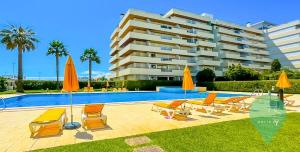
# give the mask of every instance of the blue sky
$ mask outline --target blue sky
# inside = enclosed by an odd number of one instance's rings
[[[95,75],[109,73],[109,51],[110,35],[120,20],[120,13],[124,13],[130,8],[139,9],[155,13],[161,13],[163,14],[172,8],[176,8],[197,13],[208,13],[213,14],[215,18],[244,25],[248,22],[257,22],[262,20],[266,20],[275,23],[283,23],[298,19],[300,19],[299,0],[287,0],[283,1],[275,0],[41,0],[14,0],[12,1],[2,1],[0,12],[0,29],[4,28],[9,24],[21,25],[32,28],[37,34],[37,36],[40,40],[35,51],[24,54],[24,74],[28,77],[48,77],[48,79],[55,76],[55,57],[45,55],[50,41],[56,39],[62,41],[72,55],[76,65],[78,74],[84,76],[88,68],[87,63],[81,63],[79,57],[85,48],[92,47],[96,49],[101,57],[101,65],[94,64],[93,69]],[[0,44],[0,75],[13,73],[13,63],[15,63],[15,75],[17,72],[17,51],[10,52],[6,50],[4,46]],[[60,66],[61,76],[63,75],[63,70],[66,58],[62,58]]]

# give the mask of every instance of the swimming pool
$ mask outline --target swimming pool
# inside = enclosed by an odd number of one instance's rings
[[[146,101],[163,100],[184,99],[184,93],[179,93],[157,92],[122,92],[118,93],[76,93],[72,95],[73,99],[73,104],[79,104],[102,103],[109,103],[130,102],[139,102]],[[66,105],[70,105],[70,96],[67,94],[29,94],[31,95],[26,95],[9,98],[5,99],[6,108],[14,108],[44,106]],[[192,98],[205,98],[207,95],[207,93],[188,93],[186,97],[187,99]],[[218,93],[217,97],[225,97],[240,96],[243,94],[232,94]],[[4,106],[0,103],[0,109]]]

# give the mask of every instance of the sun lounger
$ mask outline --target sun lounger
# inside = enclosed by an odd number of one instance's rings
[[[128,92],[127,88],[122,88],[122,91],[126,92],[127,90]]]
[[[250,97],[246,96],[243,96],[245,97],[234,97],[226,99],[220,100],[216,99],[215,102],[215,104],[222,104],[225,109],[225,111],[232,112],[237,112],[241,110],[246,111],[250,110],[251,104],[246,103],[244,100]]]
[[[166,117],[171,118],[175,117],[182,120],[187,118],[187,115],[191,114],[189,113],[191,112],[187,109],[185,109],[183,105],[186,101],[187,100],[175,100],[170,103],[160,102],[158,102],[154,103],[151,110],[154,111],[160,112],[163,115],[168,116]]]
[[[291,94],[287,94],[285,95],[284,96],[284,102],[285,106],[292,106],[295,102],[295,100],[289,100],[288,97],[294,96]]]
[[[95,129],[104,128],[106,126],[107,122],[107,116],[102,114],[102,109],[103,111],[104,104],[88,104],[90,105],[85,105],[82,112],[82,127],[85,129],[91,129],[91,130]]]
[[[207,91],[207,87],[199,87],[198,90],[198,92],[206,92]]]
[[[117,88],[113,88],[112,90],[113,92],[117,92],[119,90]]]
[[[94,91],[93,87],[84,87],[84,92],[94,92]]]
[[[106,88],[102,88],[101,91],[102,92],[107,92],[107,89]]]
[[[118,88],[118,90],[117,88],[118,92],[122,92],[122,88]]]
[[[66,122],[67,122],[66,111],[65,109],[61,108],[58,108],[54,109],[50,109],[45,112],[38,117],[29,124],[29,128],[31,132],[31,137],[41,137],[58,135],[58,134],[62,133],[63,127]]]
[[[215,93],[209,93],[207,97],[203,100],[191,100],[187,101],[187,103],[188,105],[189,103],[192,110],[194,106],[198,106],[198,108],[196,108],[196,111],[210,114],[219,114],[223,112],[224,110],[225,109],[221,106],[218,106],[214,105],[214,101],[216,98],[217,94]]]

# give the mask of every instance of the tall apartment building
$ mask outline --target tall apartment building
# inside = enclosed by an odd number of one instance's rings
[[[262,29],[265,33],[266,44],[268,45],[268,49],[270,53],[270,57],[274,59],[279,59],[282,65],[287,68],[296,69],[300,70],[300,20],[296,20],[291,22],[279,25],[272,24],[264,21],[265,22],[261,22],[251,25],[251,26],[255,28]]]
[[[175,9],[172,9],[164,15],[150,13],[142,11],[130,9],[122,18],[119,24],[111,36],[110,53],[111,57],[110,61],[111,65],[112,77],[117,80],[180,80],[182,76],[185,65],[189,66],[193,77],[202,69],[207,68],[214,70],[217,76],[222,76],[228,67],[233,64],[240,64],[245,67],[261,70],[270,68],[270,60],[268,51],[266,51],[267,46],[264,42],[263,32],[254,28],[245,27],[215,19],[210,14],[196,14]]]

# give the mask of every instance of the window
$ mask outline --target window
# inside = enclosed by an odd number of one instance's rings
[[[245,39],[243,38],[239,37],[235,39],[238,41],[243,41]]]
[[[157,65],[153,64],[152,65],[151,63],[150,68],[155,69],[157,68]]]
[[[162,45],[161,50],[172,51],[172,48],[170,47],[163,46]]]
[[[173,37],[164,35],[160,37],[162,38],[160,39],[172,40],[172,38]]]
[[[161,28],[169,29],[173,29],[171,28],[173,27],[165,25],[161,25]]]
[[[196,39],[187,39],[187,42],[190,43],[197,43],[198,40]]]
[[[194,29],[190,29],[186,31],[189,33],[197,34],[197,31]]]
[[[187,23],[194,24],[196,24],[196,21],[192,20],[187,20]]]
[[[152,53],[151,54],[150,56],[152,57],[156,57],[156,54]]]

